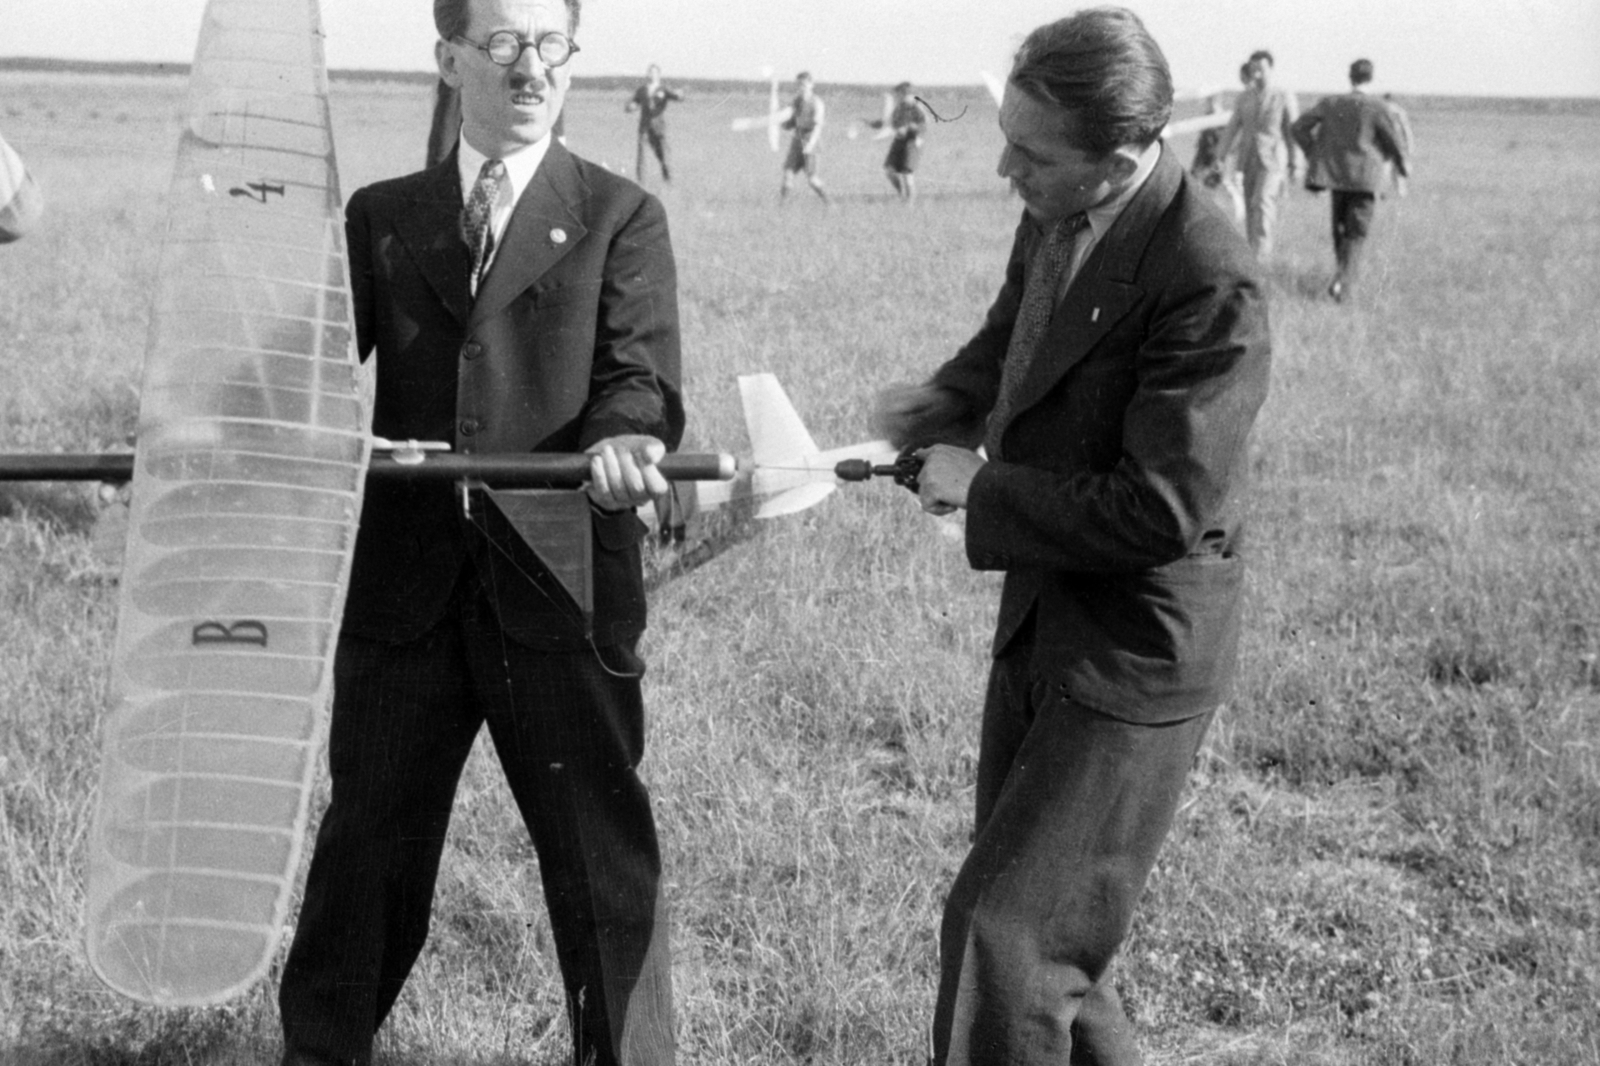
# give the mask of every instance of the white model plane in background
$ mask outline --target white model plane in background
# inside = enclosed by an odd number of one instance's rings
[[[1169,122],[1160,135],[1164,139],[1196,133],[1225,125],[1231,117],[1231,111],[1221,107],[1222,90],[1213,88],[1200,89],[1179,89],[1174,94],[1174,102],[1203,100],[1210,102],[1206,113]],[[791,116],[792,108],[779,105],[778,83],[769,66],[763,69],[763,76],[770,80],[768,114],[733,118],[730,128],[736,133],[765,128],[772,151],[778,151],[781,125]],[[980,71],[980,79],[997,106],[1002,102],[1004,80],[987,71]],[[893,96],[886,93],[883,120],[874,137],[878,139],[891,136],[893,131],[888,126],[888,118],[893,106]],[[854,140],[872,124],[855,119],[846,126],[846,138]]]
[[[1214,88],[1200,89],[1180,89],[1174,92],[1174,102],[1201,100],[1211,102],[1207,113],[1171,122],[1164,128],[1160,136],[1164,140],[1172,137],[1195,133],[1225,125],[1231,117],[1231,111],[1221,108],[1222,90]],[[982,81],[997,106],[1002,102],[1004,81],[988,71],[979,71]]]
[[[894,136],[895,132],[892,121],[895,105],[895,98],[892,92],[882,93],[882,111],[876,120],[852,119],[846,129],[846,138],[852,140],[857,139],[864,131],[873,130],[871,140],[883,140]]]
[[[770,150],[774,152],[779,151],[781,140],[781,126],[790,116],[792,109],[780,106],[779,84],[773,66],[764,66],[761,71],[763,79],[769,83],[768,111],[766,115],[733,119],[731,127],[736,133],[758,128],[765,128]]]

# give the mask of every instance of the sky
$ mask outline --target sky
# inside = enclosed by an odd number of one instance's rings
[[[1232,87],[1247,53],[1262,46],[1273,51],[1280,81],[1302,92],[1344,89],[1348,63],[1361,56],[1376,64],[1375,88],[1399,94],[1600,97],[1600,0],[1123,0],[1139,13],[1166,53],[1179,88]],[[887,84],[906,79],[925,85],[972,84],[983,70],[1004,74],[1011,53],[1025,31],[1082,5],[1051,0],[585,0],[576,75],[632,74],[658,62],[668,77],[758,78],[768,66],[784,78],[809,68],[823,86],[829,81]],[[0,0],[0,55],[105,60],[189,61],[205,0]],[[330,67],[387,70],[431,70],[433,34],[430,0],[321,0]]]

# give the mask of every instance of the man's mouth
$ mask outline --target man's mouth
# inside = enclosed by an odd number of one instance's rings
[[[536,106],[544,101],[544,96],[541,92],[528,91],[513,93],[512,100],[513,104],[517,106]]]

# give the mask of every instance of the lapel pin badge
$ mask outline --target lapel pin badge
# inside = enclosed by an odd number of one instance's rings
[[[1091,323],[1097,323],[1100,316],[1101,309],[1098,307],[1094,307],[1091,314]]]
[[[559,245],[565,243],[567,239],[567,234],[565,230],[557,226],[550,231],[550,238],[552,242]]]

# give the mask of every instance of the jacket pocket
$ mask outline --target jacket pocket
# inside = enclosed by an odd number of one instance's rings
[[[598,303],[601,286],[600,281],[576,281],[568,284],[558,284],[546,289],[530,290],[527,295],[532,307],[540,309],[545,309],[560,305],[581,301],[586,301],[592,304]]]

